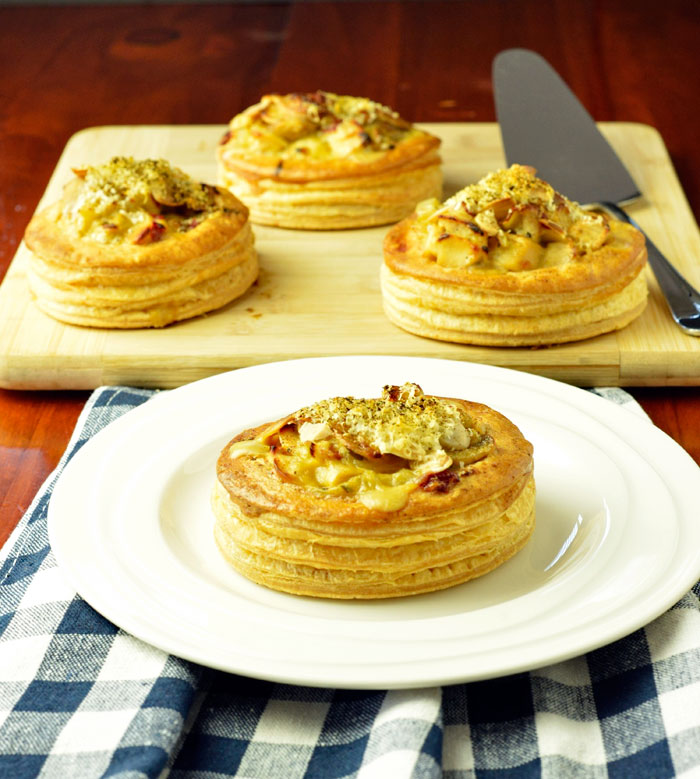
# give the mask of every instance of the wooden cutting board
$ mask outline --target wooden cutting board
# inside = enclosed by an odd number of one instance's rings
[[[260,280],[244,297],[217,312],[159,330],[111,331],[62,325],[41,313],[30,300],[25,275],[28,251],[22,243],[0,288],[0,387],[36,389],[87,389],[117,383],[153,387],[173,387],[222,371],[265,362],[302,357],[356,354],[412,355],[465,360],[519,369],[583,386],[700,385],[700,338],[685,335],[673,323],[650,271],[650,302],[643,316],[622,331],[573,344],[544,348],[486,348],[444,343],[407,334],[390,323],[383,314],[378,280],[382,241],[387,228],[324,232],[294,231],[255,226],[261,266]],[[700,235],[660,135],[651,127],[628,123],[603,123],[600,127],[620,155],[646,198],[628,209],[662,251],[696,287],[700,287]],[[110,126],[85,129],[69,140],[39,207],[58,198],[72,166],[101,163],[118,154],[166,158],[200,180],[216,182],[215,148],[224,126]],[[422,125],[442,138],[446,196],[504,163],[498,128],[494,123],[444,123]]]

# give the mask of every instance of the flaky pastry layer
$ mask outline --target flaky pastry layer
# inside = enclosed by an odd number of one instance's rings
[[[420,204],[416,212],[393,227],[385,237],[381,285],[385,313],[394,324],[416,335],[453,342],[497,346],[545,345],[580,340],[625,327],[644,311],[648,294],[644,270],[647,258],[644,236],[631,225],[588,212],[559,195],[521,166],[514,166],[468,188],[442,204]],[[538,189],[532,203],[527,203],[527,192],[521,189],[529,184]],[[508,181],[514,181],[513,187],[519,198],[508,195]]]
[[[534,528],[535,514],[535,486],[533,477],[529,476],[524,489],[505,512],[479,526],[434,540],[412,540],[408,538],[393,546],[371,547],[348,547],[303,541],[290,541],[281,536],[260,531],[253,519],[245,516],[220,486],[215,493],[213,506],[216,517],[215,540],[224,557],[242,574],[261,585],[299,595],[343,599],[364,599],[398,597],[424,593],[452,587],[488,573],[515,555],[527,543]]]
[[[576,341],[621,329],[636,319],[643,311],[647,302],[648,289],[644,276],[640,273],[620,289],[605,296],[599,291],[586,295],[562,295],[562,299],[553,301],[542,296],[522,297],[503,295],[508,300],[502,306],[485,304],[479,294],[472,296],[468,291],[394,273],[386,265],[381,268],[381,286],[385,313],[394,324],[415,335],[451,342],[489,346],[525,346],[546,345]]]
[[[265,431],[287,428],[288,419],[243,432],[222,450],[217,466],[217,481],[211,498],[215,517],[215,539],[224,557],[242,574],[263,585],[291,593],[333,598],[387,598],[449,587],[492,570],[521,549],[533,530],[535,491],[531,445],[508,419],[485,405],[452,399],[445,399],[478,423],[482,442],[478,459],[463,467],[453,465],[449,479],[433,481],[427,476],[408,483],[403,503],[396,506],[362,502],[362,496],[338,489],[313,488],[284,472],[284,459],[276,457],[290,442],[270,437]],[[268,454],[263,447],[253,449],[255,455],[245,455],[246,443],[269,440],[273,442]]]
[[[136,226],[122,236],[110,237],[106,229],[104,240],[97,240],[94,234],[101,224],[89,225],[91,231],[84,236],[71,218],[71,200],[63,198],[35,215],[27,228],[25,240],[30,252],[28,282],[38,307],[57,320],[70,324],[115,329],[159,327],[217,309],[242,295],[258,277],[258,260],[246,207],[228,191],[208,188],[218,205],[209,213],[189,218],[182,229],[177,229],[179,217],[168,214],[168,229],[161,238],[157,230]],[[159,217],[140,210],[134,217],[133,208],[128,217],[151,220],[160,228]],[[75,189],[68,187],[68,198],[75,197]]]
[[[218,150],[220,182],[249,206],[253,222],[290,228],[309,229],[340,229],[385,224],[397,221],[407,215],[418,201],[428,197],[439,197],[443,185],[438,138],[411,125],[389,109],[365,98],[356,98],[318,91],[314,93],[264,96],[261,101],[233,118]]]
[[[405,217],[420,200],[439,195],[442,188],[442,175],[439,155],[430,153],[405,169],[398,169],[386,174],[299,183],[277,181],[272,178],[254,180],[225,169],[220,170],[220,182],[249,206],[252,221],[256,223],[294,229],[331,230],[373,226],[396,222]]]

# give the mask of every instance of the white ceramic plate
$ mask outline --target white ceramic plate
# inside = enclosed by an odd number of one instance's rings
[[[642,417],[582,390],[533,375],[476,364],[417,358],[356,356],[279,362],[222,374],[159,395],[110,424],[76,454],[58,481],[48,510],[52,550],[79,593],[100,613],[130,633],[171,653],[218,669],[282,682],[348,688],[416,687],[488,678],[531,669],[575,656],[629,634],[670,607],[700,578],[700,524],[697,520],[700,469],[677,444]],[[336,395],[377,396],[385,383],[418,382],[427,393],[455,396],[486,403],[510,417],[534,445],[538,496],[536,528],[531,541],[516,557],[485,577],[438,593],[372,602],[339,602],[286,595],[254,585],[227,566],[214,546],[209,498],[218,451],[237,431],[281,416],[315,400]]]

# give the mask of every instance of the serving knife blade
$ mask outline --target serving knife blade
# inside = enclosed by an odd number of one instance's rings
[[[529,50],[516,48],[498,53],[493,64],[493,80],[496,111],[508,164],[519,163],[533,166],[539,175],[565,196],[582,204],[605,209],[616,218],[629,222],[642,232],[642,228],[620,207],[641,196],[636,184],[590,115],[560,76],[541,55]],[[649,263],[665,296],[673,319],[685,333],[700,336],[700,294],[674,267],[645,234]]]

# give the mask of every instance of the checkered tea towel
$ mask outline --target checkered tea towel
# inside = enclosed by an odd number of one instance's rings
[[[148,400],[153,392],[123,387],[97,389],[88,402],[64,457],[36,498],[3,550],[0,560],[0,778],[89,779],[93,777],[163,777],[205,779],[234,776],[267,779],[351,777],[393,779],[408,777],[486,778],[509,777],[645,777],[700,776],[700,586],[648,626],[615,643],[581,657],[532,672],[492,680],[445,687],[392,691],[350,691],[289,686],[206,669],[166,654],[131,637],[97,614],[68,586],[54,560],[47,538],[46,516],[53,485],[69,459],[89,437],[119,415]],[[641,409],[621,389],[597,391],[641,414]]]

